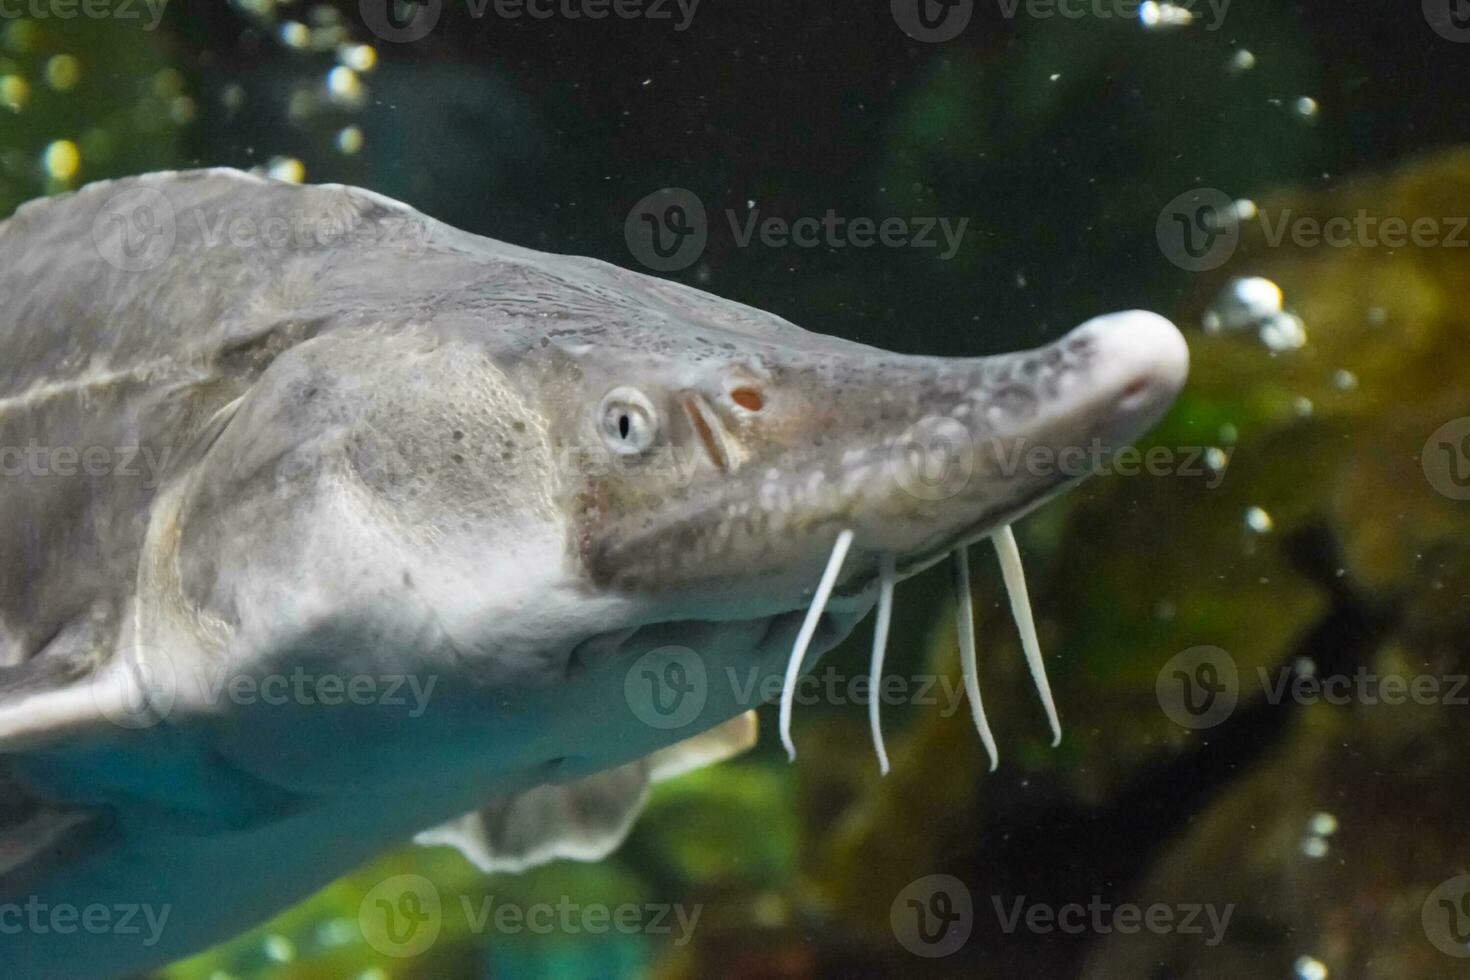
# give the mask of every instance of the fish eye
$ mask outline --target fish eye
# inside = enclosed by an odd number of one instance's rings
[[[653,444],[658,432],[658,417],[653,405],[640,391],[626,386],[613,389],[603,398],[599,411],[599,429],[605,443],[616,453],[632,455],[644,452]]]

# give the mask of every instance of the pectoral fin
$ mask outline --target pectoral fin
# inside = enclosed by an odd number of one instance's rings
[[[700,734],[653,753],[645,761],[649,763],[651,780],[656,782],[674,778],[696,769],[727,760],[754,747],[758,736],[758,721],[756,711],[750,710]]]
[[[518,872],[560,858],[593,862],[604,858],[622,843],[646,800],[649,785],[737,755],[755,744],[757,729],[755,711],[749,711],[696,736],[628,764],[568,783],[540,785],[510,798],[493,800],[482,808],[415,836],[416,844],[456,846],[467,859],[486,872]]]
[[[23,892],[28,883],[36,880],[50,868],[66,861],[77,849],[97,822],[95,813],[81,808],[68,808],[50,804],[36,797],[14,776],[4,758],[0,755],[0,901]]]

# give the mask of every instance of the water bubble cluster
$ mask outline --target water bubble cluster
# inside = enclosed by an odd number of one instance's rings
[[[1283,308],[1283,293],[1279,286],[1268,278],[1258,277],[1236,277],[1223,288],[1203,315],[1202,325],[1207,333],[1255,332],[1261,343],[1274,352],[1298,349],[1306,344],[1307,337],[1305,325],[1301,318]]]
[[[378,49],[353,37],[351,26],[336,8],[323,4],[308,6],[277,0],[232,0],[233,7],[264,37],[271,39],[281,47],[304,58],[331,57],[321,74],[314,74],[291,86],[284,96],[284,112],[296,127],[322,133],[328,146],[347,157],[363,151],[368,139],[360,122],[349,118],[369,106],[372,97],[365,77],[379,66]],[[301,181],[306,178],[305,165],[298,156],[280,153],[259,171],[280,179]],[[221,102],[229,112],[237,111],[247,103],[247,92],[234,82],[220,91]]]
[[[1330,849],[1329,838],[1337,832],[1338,824],[1336,817],[1329,813],[1320,812],[1312,816],[1308,823],[1308,829],[1301,842],[1301,850],[1304,855],[1313,859],[1320,859],[1326,856]]]

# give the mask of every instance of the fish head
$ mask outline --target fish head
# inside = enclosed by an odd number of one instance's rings
[[[987,536],[1099,468],[1109,452],[1133,441],[1160,418],[1184,383],[1189,352],[1178,330],[1160,315],[1136,311],[1098,317],[1037,350],[974,358],[904,356],[775,324],[763,333],[695,321],[679,331],[680,343],[657,340],[655,327],[630,351],[589,350],[580,369],[575,415],[560,418],[554,428],[574,433],[586,456],[615,463],[565,474],[572,558],[592,586],[700,615],[735,616],[798,608],[810,594],[841,530],[855,535],[838,592],[861,593],[874,579],[879,556],[892,556],[901,575],[912,574],[960,546]]]

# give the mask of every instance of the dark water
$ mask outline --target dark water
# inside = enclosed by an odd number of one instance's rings
[[[973,356],[1042,343],[1095,314],[1139,306],[1169,315],[1192,343],[1192,383],[1147,445],[1163,449],[1158,469],[1115,467],[1019,528],[1067,740],[1049,750],[996,573],[975,565],[984,670],[1004,763],[989,775],[961,701],[942,574],[903,587],[889,669],[935,683],[885,708],[896,772],[876,777],[862,707],[842,684],[865,671],[867,627],[827,659],[837,679],[798,714],[804,757],[788,767],[769,723],[754,754],[660,788],[628,844],[611,860],[485,880],[450,852],[408,849],[379,861],[238,941],[172,970],[171,977],[819,977],[1422,978],[1470,976],[1470,846],[1464,831],[1470,652],[1470,130],[1462,91],[1470,72],[1470,8],[1461,0],[1392,4],[1230,2],[1186,8],[1096,0],[897,0],[889,4],[557,1],[539,6],[435,3],[387,21],[379,3],[169,2],[157,22],[142,3],[65,18],[55,0],[0,5],[0,210],[95,179],[206,164],[253,168],[290,179],[361,184],[480,235],[653,272],[780,314],[807,328],[906,352]],[[365,894],[394,874],[426,875],[448,910],[438,940],[411,956],[367,935],[359,916]],[[487,898],[515,910],[509,920],[474,921]],[[596,923],[628,907],[630,928]]]

